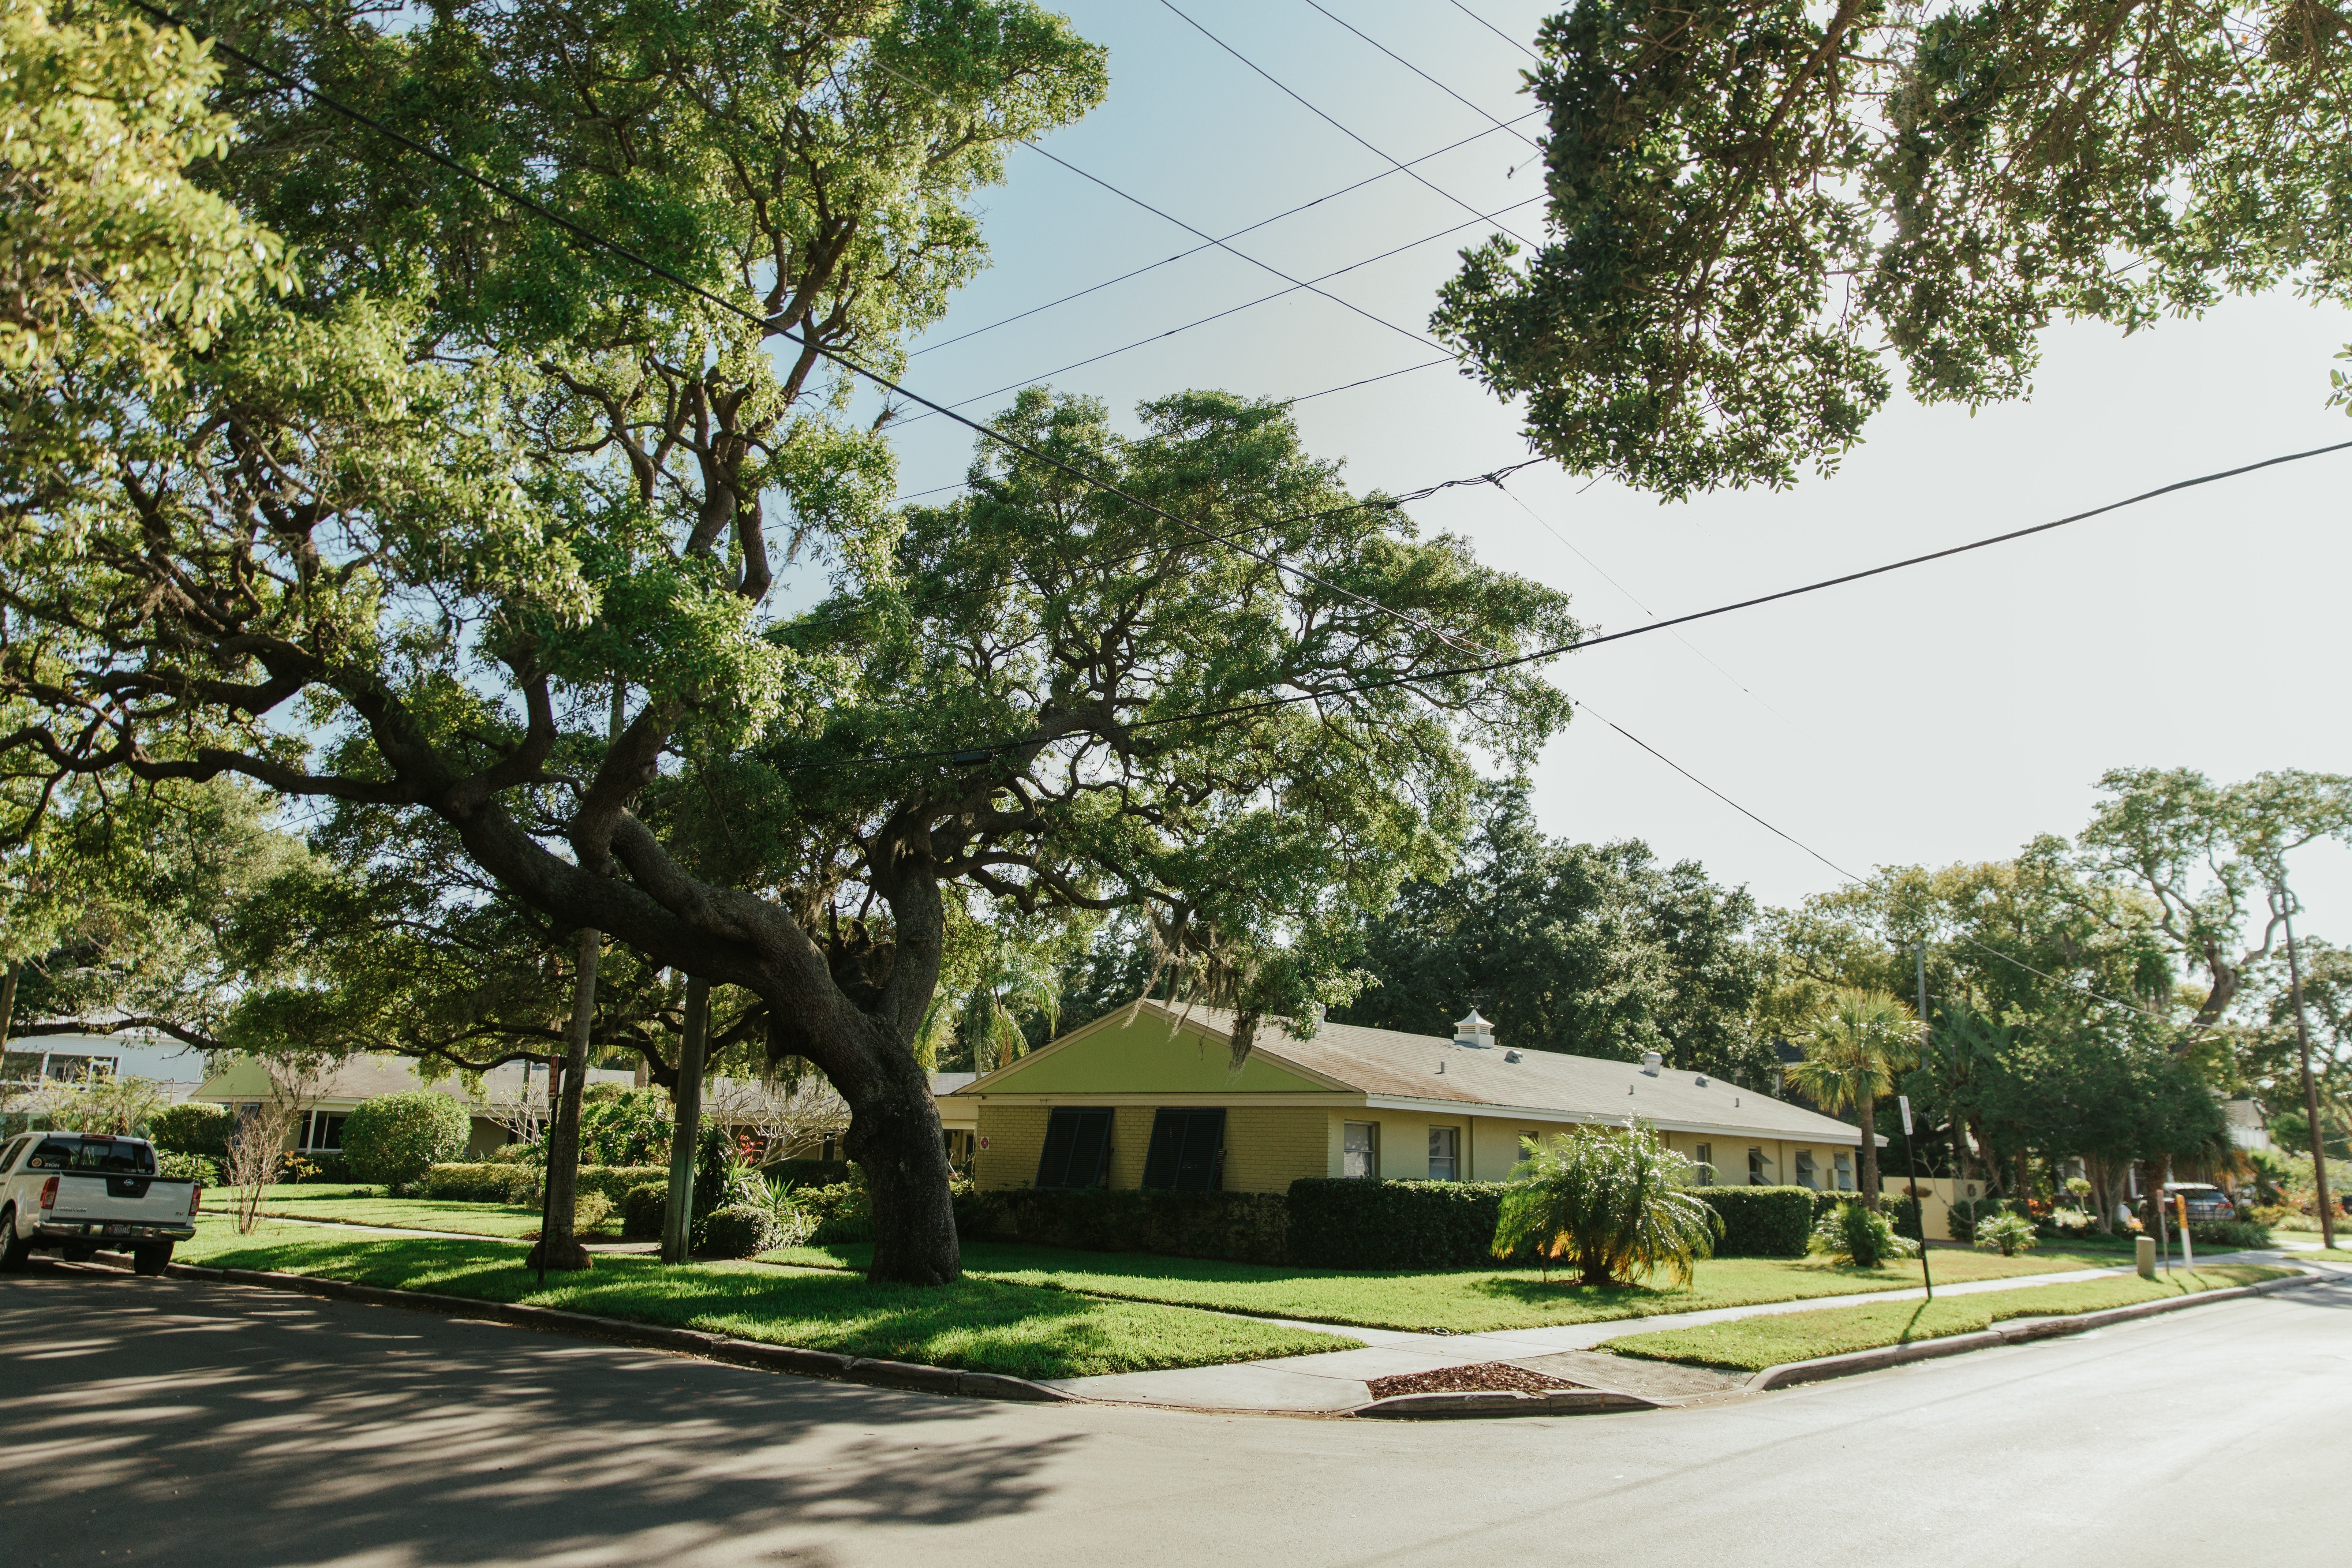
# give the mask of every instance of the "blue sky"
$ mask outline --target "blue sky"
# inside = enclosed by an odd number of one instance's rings
[[[2109,765],[2195,765],[2223,780],[2277,766],[2352,772],[2352,742],[2330,719],[2346,653],[2351,452],[2161,500],[2032,541],[1568,658],[1551,677],[1592,709],[1549,746],[1536,778],[1547,830],[1592,840],[1633,836],[1780,904],[1837,884],[1836,874],[1593,721],[1601,713],[1843,868],[2005,857],[2033,833],[2077,830]],[[1052,153],[1196,227],[1221,236],[1433,151],[1477,137],[1406,174],[1392,174],[1232,242],[1271,269],[1307,279],[1408,246],[1321,286],[1358,309],[1298,291],[1165,338],[1160,334],[1286,287],[1267,269],[1213,248],[961,342],[944,342],[1200,244],[1181,228],[1023,148],[983,205],[995,265],[962,293],[908,369],[909,384],[941,402],[977,397],[1144,338],[1150,344],[1049,378],[1124,412],[1144,398],[1195,385],[1288,397],[1396,371],[1438,356],[1415,340],[1460,247],[1493,231],[1475,219],[1538,195],[1528,142],[1492,123],[1527,114],[1518,50],[1446,0],[1320,0],[1325,6],[1469,101],[1460,102],[1298,0],[1176,0],[1186,13],[1346,129],[1324,121],[1155,0],[1092,0],[1063,9],[1110,53],[1111,95],[1100,111],[1045,142]],[[1415,507],[1418,521],[1470,537],[1484,558],[1572,591],[1580,616],[1611,630],[2053,517],[2214,468],[2352,437],[2352,422],[2325,405],[2333,357],[2352,337],[2348,315],[2280,295],[2126,338],[2095,323],[2054,330],[2033,399],[1979,413],[1895,403],[1837,473],[1783,492],[1724,492],[1678,506],[1545,467]],[[1347,460],[1350,483],[1402,491],[1528,457],[1512,410],[1442,365],[1311,399],[1298,412],[1311,448]],[[934,417],[898,427],[905,493],[954,482],[970,458],[970,433]],[[2310,931],[2352,942],[2352,853],[2313,850],[2301,874]],[[1464,0],[1512,38],[1529,39],[1547,7],[1514,0]],[[1540,206],[1519,206],[1499,221],[1539,236]],[[975,416],[1003,406],[1008,392],[970,404]]]

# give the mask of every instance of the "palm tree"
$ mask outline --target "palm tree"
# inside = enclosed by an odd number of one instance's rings
[[[1651,1127],[1637,1125],[1622,1130],[1581,1126],[1539,1147],[1533,1140],[1521,1140],[1525,1156],[1502,1196],[1493,1252],[1507,1258],[1532,1247],[1547,1274],[1555,1260],[1579,1268],[1581,1285],[1596,1287],[1628,1282],[1633,1275],[1663,1272],[1682,1288],[1692,1284],[1694,1259],[1709,1256],[1723,1226],[1710,1205],[1687,1189],[1696,1163],[1666,1147]]]
[[[1918,1058],[1922,1030],[1915,1012],[1901,1000],[1885,992],[1839,986],[1813,1014],[1801,1036],[1806,1058],[1788,1068],[1788,1076],[1828,1112],[1852,1109],[1861,1128],[1860,1185],[1864,1200],[1874,1207],[1880,1194],[1874,1129],[1875,1101],[1894,1091],[1895,1075],[1909,1068]]]

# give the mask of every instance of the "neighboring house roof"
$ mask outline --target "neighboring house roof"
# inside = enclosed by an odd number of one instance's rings
[[[1266,1019],[1258,1027],[1250,1061],[1236,1075],[1221,1060],[1202,1062],[1234,1094],[1335,1090],[1358,1092],[1369,1100],[1523,1112],[1578,1122],[1622,1123],[1630,1116],[1671,1130],[1859,1144],[1858,1128],[1758,1091],[1687,1071],[1532,1049],[1469,1046],[1441,1037],[1326,1022],[1308,1039],[1293,1038],[1279,1019]],[[1075,1061],[1057,1072],[1049,1066],[1055,1058],[1106,1028],[1123,1028],[1130,1010],[1125,1006],[957,1092],[963,1095],[1090,1092]],[[1139,1010],[1183,1033],[1229,1044],[1234,1016],[1229,1010],[1146,1002]],[[1164,1086],[1192,1091],[1210,1086],[1206,1079]]]
[[[412,1058],[383,1056],[358,1056],[338,1066],[322,1082],[311,1103],[324,1107],[345,1101],[354,1104],[387,1094],[431,1089],[469,1105],[506,1099],[520,1099],[527,1079],[521,1063],[507,1063],[481,1074],[481,1094],[471,1093],[455,1075],[428,1085],[417,1076],[417,1063]],[[240,1058],[201,1085],[193,1097],[211,1101],[267,1099],[270,1090],[266,1072],[257,1059]],[[590,1068],[588,1082],[633,1083],[633,1074],[623,1070]],[[534,1068],[528,1079],[537,1097],[545,1095],[546,1068]]]

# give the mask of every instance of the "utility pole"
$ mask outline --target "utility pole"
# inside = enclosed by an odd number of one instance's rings
[[[1915,1209],[1920,1219],[1920,1254],[1924,1284],[1928,1300],[1933,1301],[1933,1289],[1928,1259],[1927,1237],[1926,1234],[1924,1195],[1919,1189],[1918,1160],[1910,1106],[1906,1095],[1898,1097],[1910,1167]],[[1922,1047],[1927,1046],[1929,1030],[1924,965],[1925,942],[1914,943],[1919,1018],[1922,1026]]]
[[[2300,1052],[2301,1073],[2315,1165],[2315,1195],[2324,1247],[2332,1251],[2336,1246],[2326,1165],[2325,1141],[2311,1061],[2311,1052],[2298,955],[2293,931],[2291,910],[2282,910]]]

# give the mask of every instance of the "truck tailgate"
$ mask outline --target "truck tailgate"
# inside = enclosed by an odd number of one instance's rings
[[[194,1184],[187,1180],[141,1175],[68,1172],[60,1173],[59,1188],[50,1215],[58,1219],[99,1219],[152,1224],[184,1220],[189,1212]]]

